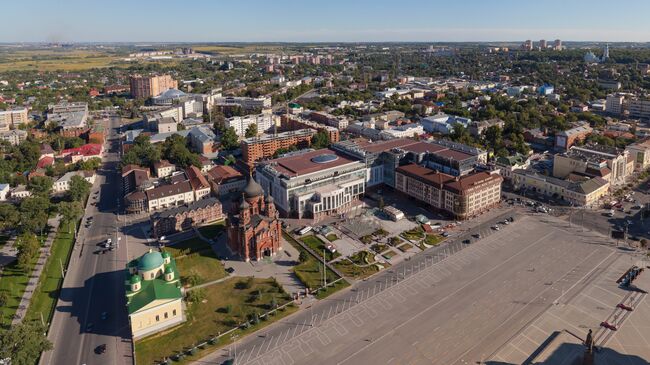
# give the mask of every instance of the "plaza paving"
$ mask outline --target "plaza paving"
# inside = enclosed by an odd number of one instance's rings
[[[456,245],[453,240],[442,246],[430,249],[342,292],[334,295],[276,324],[256,335],[248,337],[238,343],[238,362],[244,364],[468,364],[487,359],[494,353],[501,351],[536,320],[565,302],[571,302],[605,272],[606,267],[628,255],[615,249],[601,236],[571,227],[563,221],[543,216],[523,216],[512,224],[471,245]],[[229,348],[208,357],[204,361],[224,360]]]

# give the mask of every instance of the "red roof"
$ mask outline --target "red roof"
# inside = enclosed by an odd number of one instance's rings
[[[50,166],[54,164],[54,158],[50,156],[45,156],[39,160],[37,164],[37,168],[44,168],[48,166]]]
[[[307,152],[302,154],[275,159],[269,162],[274,165],[275,169],[288,176],[298,176],[307,174],[356,162],[335,151],[326,148]],[[313,159],[318,156],[327,156],[332,158],[322,162],[318,162]]]
[[[87,144],[76,148],[64,149],[60,154],[64,156],[72,154],[88,156],[96,156],[101,154],[102,148],[102,144]]]

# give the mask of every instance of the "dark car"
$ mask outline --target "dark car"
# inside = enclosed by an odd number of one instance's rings
[[[233,273],[235,271],[234,268],[230,267],[229,267],[224,270],[228,273]]]
[[[471,242],[471,240],[470,239],[466,239],[461,242],[464,244],[470,244]]]
[[[97,346],[94,351],[97,354],[102,354],[106,352],[106,348],[107,348],[106,344],[102,344],[98,346]]]
[[[610,330],[615,331],[617,330],[617,327],[614,325],[613,325],[606,321],[604,321],[600,323],[600,326],[606,328]]]

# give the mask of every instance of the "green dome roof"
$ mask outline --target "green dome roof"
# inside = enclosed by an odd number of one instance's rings
[[[170,257],[170,253],[166,251],[164,251],[163,253],[162,251],[162,256],[163,258],[167,258]]]
[[[130,283],[133,284],[135,284],[141,282],[141,279],[139,275],[132,275],[130,279]]]
[[[175,272],[174,271],[172,267],[171,266],[167,266],[165,270],[165,272],[166,274],[171,273]]]
[[[161,253],[156,251],[152,251],[147,253],[140,258],[138,262],[138,270],[151,270],[159,267],[163,265],[163,258]]]

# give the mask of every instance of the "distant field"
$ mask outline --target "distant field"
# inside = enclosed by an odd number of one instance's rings
[[[280,46],[270,45],[253,45],[231,46],[204,45],[206,46],[193,46],[194,51],[226,54],[252,53],[255,52],[270,51],[277,50]]]
[[[82,50],[42,49],[16,50],[14,49],[0,49],[0,72],[26,70],[50,71],[61,70],[65,71],[80,70],[84,70],[94,68],[101,68],[111,66],[119,66],[119,56],[105,52],[94,52]]]

